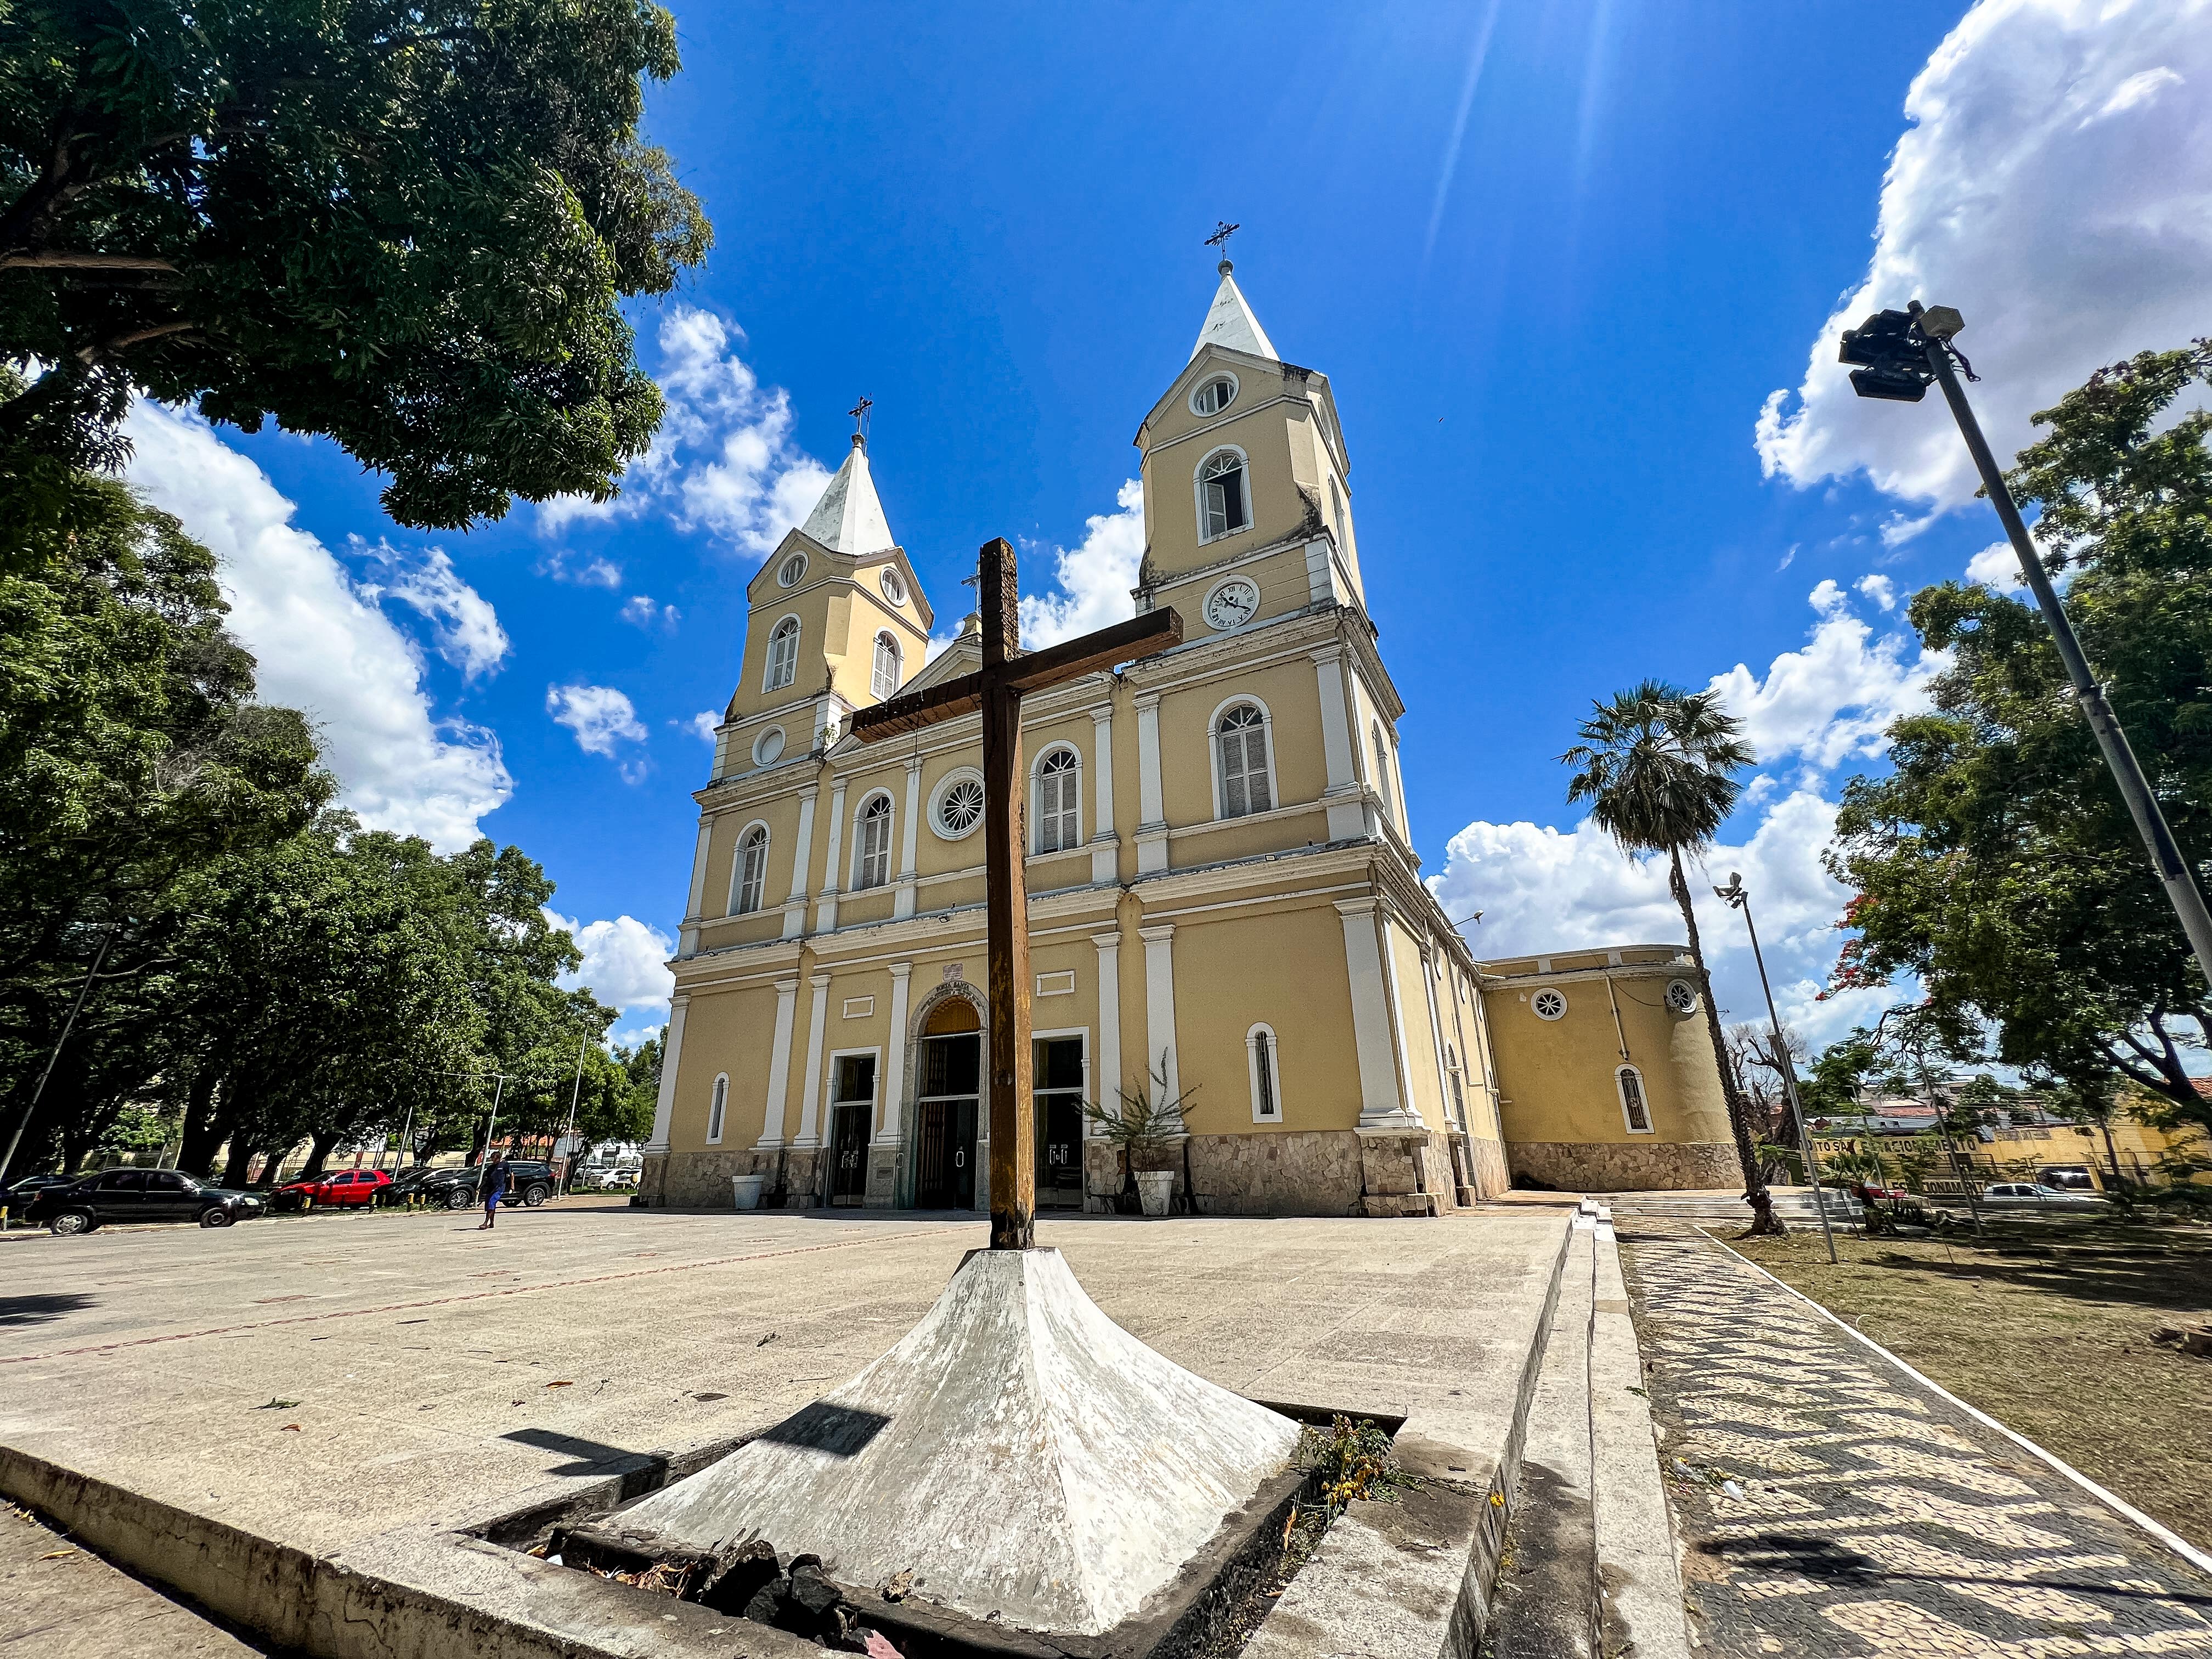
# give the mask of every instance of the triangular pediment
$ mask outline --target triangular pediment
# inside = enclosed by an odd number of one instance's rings
[[[750,605],[756,607],[774,603],[776,596],[792,591],[783,587],[777,574],[793,551],[805,554],[809,567],[798,586],[804,587],[827,575],[852,581],[860,569],[890,563],[899,568],[926,633],[933,625],[934,613],[915,568],[903,547],[894,546],[858,556],[847,556],[823,544],[799,528],[788,531],[772,555],[749,580],[746,589]]]
[[[908,680],[901,689],[902,695],[913,693],[981,669],[981,635],[969,634],[961,635]]]

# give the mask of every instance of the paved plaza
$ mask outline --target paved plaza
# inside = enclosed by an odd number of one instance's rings
[[[1705,1650],[1739,1659],[1766,1655],[2015,1659],[2079,1654],[2212,1653],[2212,1581],[2041,1462],[1862,1346],[1731,1253],[1682,1223],[1624,1220],[1621,1247],[1683,1544],[1685,1588]]]

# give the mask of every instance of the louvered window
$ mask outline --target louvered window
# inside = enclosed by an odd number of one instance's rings
[[[1223,817],[1236,817],[1271,810],[1273,804],[1267,766],[1266,724],[1263,712],[1254,704],[1242,704],[1230,709],[1220,720],[1218,732]]]
[[[1036,850],[1042,854],[1074,848],[1079,842],[1079,802],[1080,763],[1074,751],[1062,748],[1046,757],[1038,771]]]
[[[765,826],[755,825],[744,836],[739,852],[732,914],[750,914],[762,908],[769,835]]]
[[[1208,459],[1200,470],[1200,482],[1205,539],[1211,539],[1244,528],[1249,522],[1244,459],[1234,451],[1223,451]]]
[[[790,685],[795,678],[799,639],[799,623],[796,618],[787,617],[776,625],[769,638],[763,690],[771,691]]]
[[[896,641],[889,632],[878,634],[875,643],[872,690],[872,696],[879,701],[889,699],[898,691],[901,674],[901,653]]]
[[[891,821],[891,803],[889,796],[877,795],[866,804],[860,813],[856,837],[857,864],[854,885],[856,890],[881,885],[888,881]]]

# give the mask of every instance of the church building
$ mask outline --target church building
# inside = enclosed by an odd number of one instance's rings
[[[1159,654],[1030,696],[1022,703],[1039,1210],[1112,1210],[1129,1188],[1124,1158],[1081,1109],[1133,1094],[1180,1103],[1183,1134],[1170,1157],[1179,1206],[1219,1214],[1433,1215],[1520,1185],[1606,1190],[1734,1185],[1736,1168],[1695,969],[1680,946],[1631,945],[1479,963],[1423,883],[1408,831],[1395,691],[1366,609],[1366,580],[1389,580],[1389,552],[1359,545],[1347,447],[1327,375],[1280,358],[1224,261],[1197,345],[1138,428],[1146,544],[1134,606],[1177,610],[1184,642]],[[768,1204],[987,1210],[985,877],[979,715],[866,747],[848,735],[856,709],[976,670],[982,658],[975,622],[926,662],[936,613],[885,518],[859,435],[817,506],[753,577],[742,660],[703,788],[657,1110],[641,1188],[646,1204],[726,1207],[733,1175],[762,1175]]]

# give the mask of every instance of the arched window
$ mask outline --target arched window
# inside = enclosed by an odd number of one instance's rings
[[[785,617],[775,626],[769,641],[763,690],[772,691],[791,684],[796,677],[800,625],[797,617]]]
[[[1235,450],[1221,450],[1206,459],[1199,473],[1201,540],[1209,540],[1246,528],[1250,522],[1244,458]]]
[[[1348,555],[1348,525],[1345,504],[1341,492],[1334,477],[1331,477],[1328,481],[1333,518],[1337,547],[1340,553]]]
[[[722,1140],[728,1091],[728,1077],[721,1073],[714,1079],[708,1116],[706,1139],[708,1145],[719,1144]]]
[[[730,915],[757,913],[762,906],[770,835],[765,824],[754,824],[742,836],[733,867]]]
[[[1035,851],[1042,854],[1073,848],[1079,843],[1080,760],[1075,750],[1062,747],[1048,753],[1038,766],[1034,815],[1036,825]]]
[[[1395,805],[1393,793],[1389,750],[1380,726],[1376,725],[1371,731],[1376,769],[1376,787],[1386,811],[1392,811]]]
[[[1468,1128],[1468,1123],[1462,1071],[1454,1045],[1448,1042],[1445,1046],[1445,1055],[1455,1121],[1463,1133]]]
[[[881,885],[889,880],[892,805],[889,795],[878,793],[863,804],[859,812],[854,839],[855,866],[853,886],[855,891]]]
[[[1253,703],[1238,703],[1222,714],[1216,726],[1221,817],[1236,817],[1271,810],[1274,802],[1267,763],[1266,716],[1261,709]]]
[[[1623,1065],[1617,1069],[1616,1075],[1626,1128],[1630,1133],[1652,1133],[1654,1130],[1640,1073],[1634,1066]]]
[[[901,683],[902,654],[898,644],[889,631],[878,633],[875,641],[872,684],[872,695],[879,701],[888,699],[896,694]]]
[[[1282,1115],[1278,1043],[1273,1028],[1264,1023],[1255,1024],[1247,1034],[1248,1068],[1252,1096],[1253,1116],[1255,1122],[1279,1122]]]

